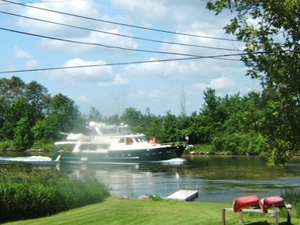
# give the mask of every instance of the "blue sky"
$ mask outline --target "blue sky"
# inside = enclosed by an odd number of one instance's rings
[[[187,56],[163,54],[158,52],[168,52],[204,56],[208,56],[238,53],[243,47],[243,43],[209,38],[194,37],[147,30],[85,19],[68,15],[35,9],[6,2],[0,0],[0,27],[23,32],[52,37],[131,49],[136,51],[128,51],[97,46],[71,43],[26,35],[0,29],[1,42],[0,47],[0,72],[8,71],[12,73],[1,73],[0,77],[18,76],[27,83],[34,80],[46,87],[51,95],[61,93],[74,100],[80,111],[87,114],[91,107],[95,107],[104,115],[120,114],[125,108],[133,107],[142,112],[149,108],[151,113],[163,115],[168,111],[174,114],[178,114],[182,111],[181,100],[184,95],[186,113],[198,112],[203,104],[203,92],[209,87],[214,88],[218,95],[232,94],[260,90],[259,82],[245,76],[246,69],[242,62],[237,61],[214,59],[196,59],[192,60],[148,63],[61,70],[34,71],[17,73],[18,70],[70,66],[74,66],[160,60],[182,58]],[[230,19],[231,13],[224,13],[218,16],[206,9],[204,0],[100,0],[65,0],[23,1],[11,0],[32,6],[93,18],[138,26],[208,37],[229,38],[235,38],[225,34],[223,28]],[[3,12],[45,20],[123,35],[163,41],[158,43],[112,35],[86,30],[78,29],[5,14]],[[198,45],[193,47],[163,43],[171,42]],[[210,47],[226,48],[230,50],[217,50]],[[149,50],[157,52],[142,52],[139,50]]]

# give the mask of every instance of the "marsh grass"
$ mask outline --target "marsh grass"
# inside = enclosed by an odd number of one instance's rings
[[[286,203],[291,204],[292,204],[293,210],[293,215],[299,218],[300,218],[300,189],[287,189],[281,192],[281,196],[284,198]]]
[[[34,167],[25,166],[2,166],[0,169],[0,222],[6,221],[40,217],[54,214],[63,211],[82,206],[102,201],[109,195],[106,187],[101,184],[97,181],[88,177],[82,180],[71,180],[63,173],[50,169],[38,169]]]

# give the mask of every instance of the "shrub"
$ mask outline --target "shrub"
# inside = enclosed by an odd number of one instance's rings
[[[63,173],[50,169],[46,170],[36,169],[35,167],[13,166],[15,167],[8,166],[0,168],[1,177],[0,178],[0,221],[16,220],[46,216],[77,207],[102,201],[109,195],[106,187],[104,186],[94,179],[88,178],[81,180],[71,180]]]
[[[14,149],[13,142],[12,140],[7,140],[5,141],[1,141],[0,144],[0,149],[1,151],[12,150]]]

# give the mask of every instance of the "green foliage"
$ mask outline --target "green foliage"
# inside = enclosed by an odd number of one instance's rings
[[[207,6],[210,10],[214,10],[217,14],[229,9],[232,13],[232,18],[229,24],[225,28],[226,32],[235,35],[238,40],[245,42],[245,46],[244,53],[241,58],[248,68],[247,75],[260,80],[263,88],[265,97],[264,101],[266,109],[264,110],[262,119],[259,122],[265,121],[265,126],[261,125],[258,129],[263,129],[268,141],[268,152],[265,152],[270,164],[282,164],[294,154],[298,154],[300,147],[299,141],[300,131],[300,81],[299,77],[300,73],[300,20],[299,16],[300,8],[300,0],[288,0],[284,1],[270,0],[253,1],[241,0],[217,0],[208,2]],[[253,21],[257,22],[253,26]]]
[[[14,149],[14,145],[13,140],[4,140],[0,142],[0,150],[3,151],[10,150]]]
[[[50,142],[44,142],[43,140],[39,140],[39,141],[34,142],[32,146],[30,147],[33,149],[37,150],[42,149],[44,151],[52,151],[52,152],[59,149],[57,147],[53,142],[48,143]]]
[[[30,148],[33,143],[50,143],[59,138],[60,138],[60,132],[78,131],[83,127],[85,122],[79,112],[77,107],[72,100],[61,94],[51,97],[46,88],[34,81],[26,84],[18,77],[12,77],[11,79],[1,78],[0,83],[0,140],[2,140],[1,150],[26,150]],[[13,141],[7,146],[3,141],[8,140]]]
[[[294,217],[300,218],[300,190],[298,189],[287,189],[282,191],[281,192],[281,196],[286,200],[284,201],[288,204],[292,204],[292,208],[293,216]]]
[[[282,164],[295,154],[299,153],[300,147],[299,131],[300,123],[300,106],[296,102],[300,101],[300,97],[290,96],[277,88],[266,86],[261,93],[255,92],[250,92],[243,96],[239,94],[221,97],[217,95],[214,89],[207,89],[204,93],[204,103],[199,112],[193,112],[189,117],[184,113],[178,116],[168,112],[164,115],[155,116],[148,109],[143,113],[134,108],[127,108],[121,116],[114,115],[105,119],[96,108],[92,107],[88,119],[83,118],[73,100],[61,94],[51,97],[44,87],[35,82],[25,83],[16,76],[10,79],[0,78],[0,150],[26,150],[30,148],[54,150],[53,142],[63,138],[60,132],[87,133],[85,126],[89,120],[100,120],[108,124],[116,124],[125,123],[132,127],[134,133],[144,133],[148,139],[155,138],[160,143],[183,141],[188,140],[189,144],[212,145],[209,152],[212,154],[218,151],[246,155],[252,154],[267,157],[269,165]],[[222,4],[217,7],[226,7]]]
[[[20,166],[15,168],[9,167],[4,167],[0,168],[1,177],[0,180],[0,221],[16,220],[40,217],[49,215],[77,207],[102,201],[109,195],[106,188],[95,180],[87,177],[85,180],[71,180],[67,178],[67,176],[60,172],[51,170],[40,170],[33,168]]]
[[[32,144],[31,128],[28,121],[24,118],[23,118],[18,121],[17,126],[14,133],[14,147],[15,149],[24,150],[28,149]]]

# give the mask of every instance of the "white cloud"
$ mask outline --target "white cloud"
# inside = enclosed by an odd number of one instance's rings
[[[31,55],[27,52],[18,48],[19,47],[15,47],[14,52],[16,58],[19,59],[31,59]]]
[[[44,39],[41,41],[42,46],[55,48],[56,49],[60,49],[71,53],[78,54],[83,54],[99,52],[103,53],[124,54],[128,54],[128,52],[125,52],[119,49],[118,47],[122,48],[137,49],[138,45],[133,39],[127,38],[122,38],[118,36],[95,32],[90,32],[87,36],[81,37],[74,37],[68,40],[79,42],[86,43],[88,44],[79,44],[71,43],[55,40]],[[104,30],[102,31],[116,34],[120,34],[119,30],[113,29],[115,30]]]
[[[115,80],[113,80],[110,82],[99,82],[98,81],[97,86],[101,87],[114,86],[123,86],[128,84],[129,82],[128,80],[124,78],[120,75],[116,75],[114,79]]]
[[[91,102],[89,98],[87,96],[83,95],[79,95],[77,98],[78,101],[81,102],[86,103],[90,103]]]
[[[26,62],[26,67],[27,69],[31,69],[36,68],[38,63],[37,62],[36,60],[31,59]]]
[[[60,11],[84,16],[95,17],[99,16],[95,2],[93,0],[89,1],[62,1],[56,4],[47,1],[43,1],[38,3],[34,3],[28,4],[30,6],[53,10],[56,11]],[[67,28],[56,24],[46,23],[39,21],[34,20],[30,20],[23,18],[19,18],[18,25],[30,32],[47,35],[58,36],[62,36],[66,37],[85,33],[87,32],[74,29]],[[90,21],[78,18],[61,14],[48,11],[40,10],[28,7],[24,7],[21,13],[24,16],[32,17],[37,18],[42,20],[46,20],[58,23],[69,24],[88,27],[91,24],[95,24]]]
[[[227,77],[222,76],[222,77],[217,78],[213,79],[208,83],[200,83],[196,86],[199,87],[201,89],[211,88],[216,90],[223,91],[230,91],[237,88],[237,83],[231,79]]]
[[[160,98],[164,96],[164,93],[162,91],[158,90],[154,90],[148,95],[152,98]]]
[[[35,20],[30,20],[23,18],[19,18],[18,25],[27,31],[36,34],[43,35],[55,38],[60,38],[73,41],[90,43],[92,44],[74,44],[63,41],[53,40],[44,37],[41,42],[43,47],[58,49],[72,53],[80,54],[84,53],[85,54],[93,52],[110,52],[111,54],[110,48],[102,47],[99,45],[116,46],[124,48],[130,48],[137,49],[138,44],[131,39],[117,36],[121,34],[131,36],[131,35],[127,28],[117,26],[113,26],[107,23],[103,23],[96,21],[51,12],[38,10],[29,7],[25,7],[21,12],[22,16],[26,16],[54,22],[52,23],[47,23]],[[31,6],[69,13],[77,15],[84,16],[91,18],[97,18],[102,19],[95,1],[91,0],[92,1],[73,1],[59,2],[59,4],[55,4],[45,1],[29,4]],[[54,23],[58,23],[79,27],[88,28],[86,29],[77,29],[73,27],[62,26]],[[113,33],[118,35],[103,34],[103,32]],[[87,29],[96,30],[95,31],[91,31]],[[113,50],[116,51],[117,47]]]
[[[24,61],[26,69],[31,69],[36,68],[38,63],[36,62],[38,61],[34,60],[30,54],[30,53],[27,52],[17,47],[15,47],[14,50],[14,54],[15,58],[19,59],[23,61]]]
[[[165,18],[167,16],[168,10],[160,1],[146,0],[133,0],[135,1],[129,0],[111,0],[113,4],[114,7],[117,7],[121,9],[126,10],[134,15],[139,18],[143,18],[143,21],[148,20],[161,20]]]
[[[107,66],[99,66],[95,67],[88,67],[82,68],[70,69],[66,72],[65,70],[56,71],[52,73],[52,78],[62,80],[69,83],[88,82],[101,82],[108,83],[114,80],[113,70],[111,67]],[[62,65],[62,67],[77,67],[89,65],[101,65],[106,64],[106,62],[101,60],[95,61],[86,61],[82,59],[76,58],[74,59],[68,60],[67,62]]]
[[[147,61],[150,63],[138,64],[132,64],[124,67],[124,73],[135,76],[152,77],[162,77],[176,80],[180,80],[184,77],[193,77],[201,74],[202,71],[205,71],[203,67],[205,65],[200,62],[202,61],[193,60],[181,61],[159,62],[154,62],[158,59],[152,57]],[[207,66],[207,62],[205,66]]]

